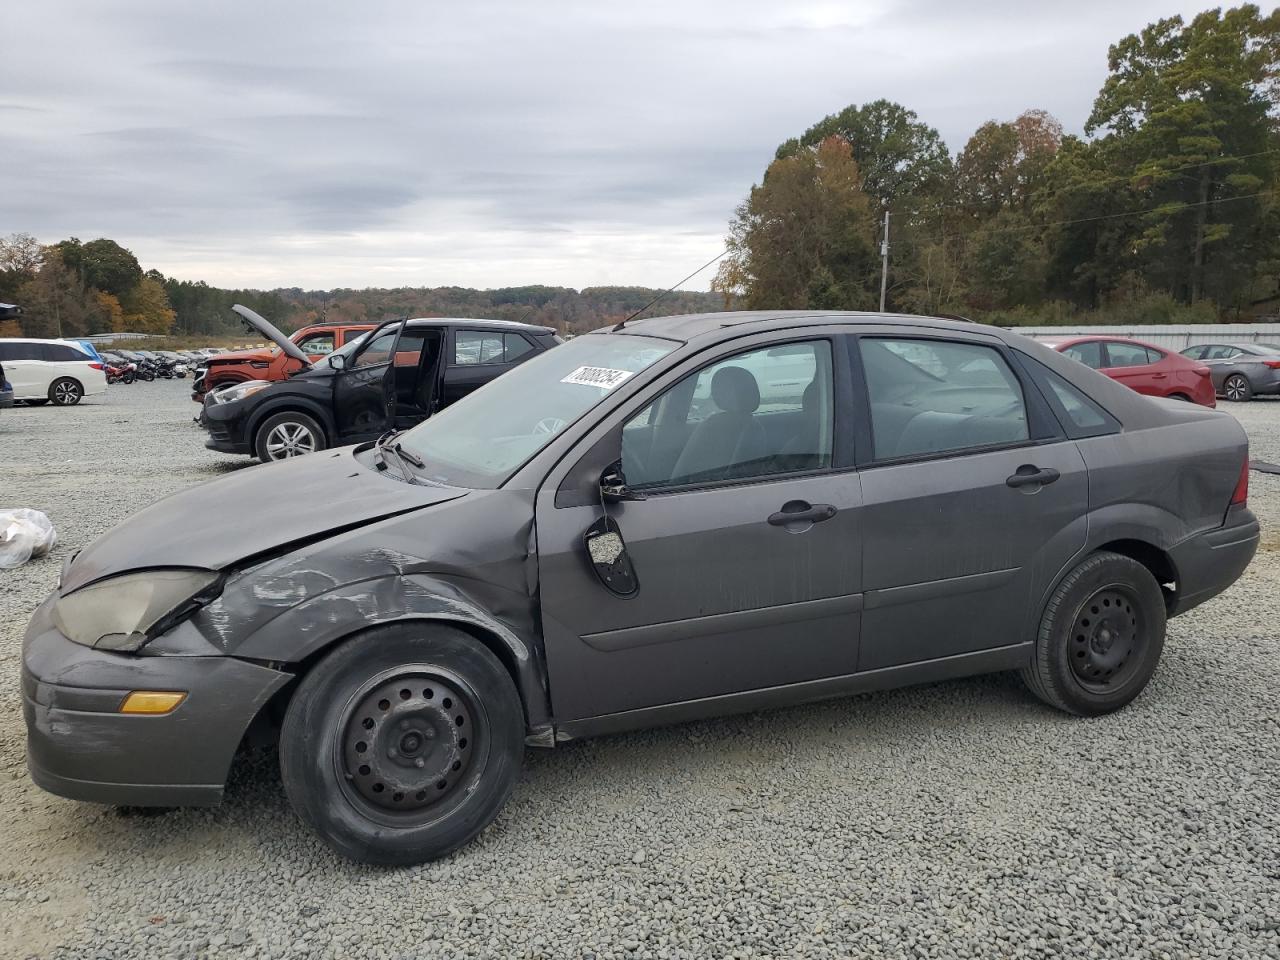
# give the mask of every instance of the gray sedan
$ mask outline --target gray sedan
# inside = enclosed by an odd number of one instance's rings
[[[1251,400],[1255,395],[1269,395],[1280,394],[1280,349],[1266,344],[1205,344],[1187,348],[1181,352],[1184,357],[1202,362],[1209,368],[1216,391],[1227,399],[1238,402]]]
[[[378,863],[407,863],[443,856],[492,822],[518,781],[525,744],[547,748],[581,737],[994,671],[1018,671],[1035,697],[1066,713],[1091,717],[1121,709],[1143,691],[1159,663],[1167,621],[1227,589],[1253,559],[1260,527],[1247,506],[1248,442],[1236,419],[1195,405],[1152,399],[1019,334],[966,322],[873,314],[763,312],[664,317],[621,323],[546,351],[406,432],[230,474],[155,503],[76,553],[28,627],[21,661],[30,776],[46,790],[87,801],[154,806],[216,803],[248,729],[278,742],[283,788],[299,816],[342,855]]]

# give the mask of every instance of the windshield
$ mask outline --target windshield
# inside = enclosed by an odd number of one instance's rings
[[[507,373],[402,435],[401,446],[427,463],[422,476],[434,482],[483,489],[494,489],[569,424],[574,422],[632,376],[645,369],[679,346],[675,342],[643,336],[582,336],[542,353]]]

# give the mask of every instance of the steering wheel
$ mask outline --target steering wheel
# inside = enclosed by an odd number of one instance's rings
[[[538,421],[534,426],[532,431],[534,435],[551,434],[556,434],[565,427],[566,421],[560,418],[554,417],[547,417]]]

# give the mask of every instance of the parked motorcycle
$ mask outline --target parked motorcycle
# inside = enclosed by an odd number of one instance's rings
[[[133,383],[137,376],[138,369],[137,364],[130,362],[117,365],[108,362],[104,366],[108,384],[120,383],[129,384]]]
[[[144,358],[138,362],[136,374],[139,379],[149,382],[153,382],[156,378],[156,366],[154,362]]]

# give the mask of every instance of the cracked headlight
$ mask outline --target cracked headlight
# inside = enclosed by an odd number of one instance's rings
[[[185,616],[217,596],[220,591],[221,576],[213,571],[193,569],[158,569],[115,577],[80,589],[55,601],[53,613],[54,623],[64,635],[75,642],[100,649],[134,652]]]
[[[246,382],[217,391],[211,395],[214,403],[223,403],[237,401],[267,388],[273,384],[269,381],[254,380]]]

